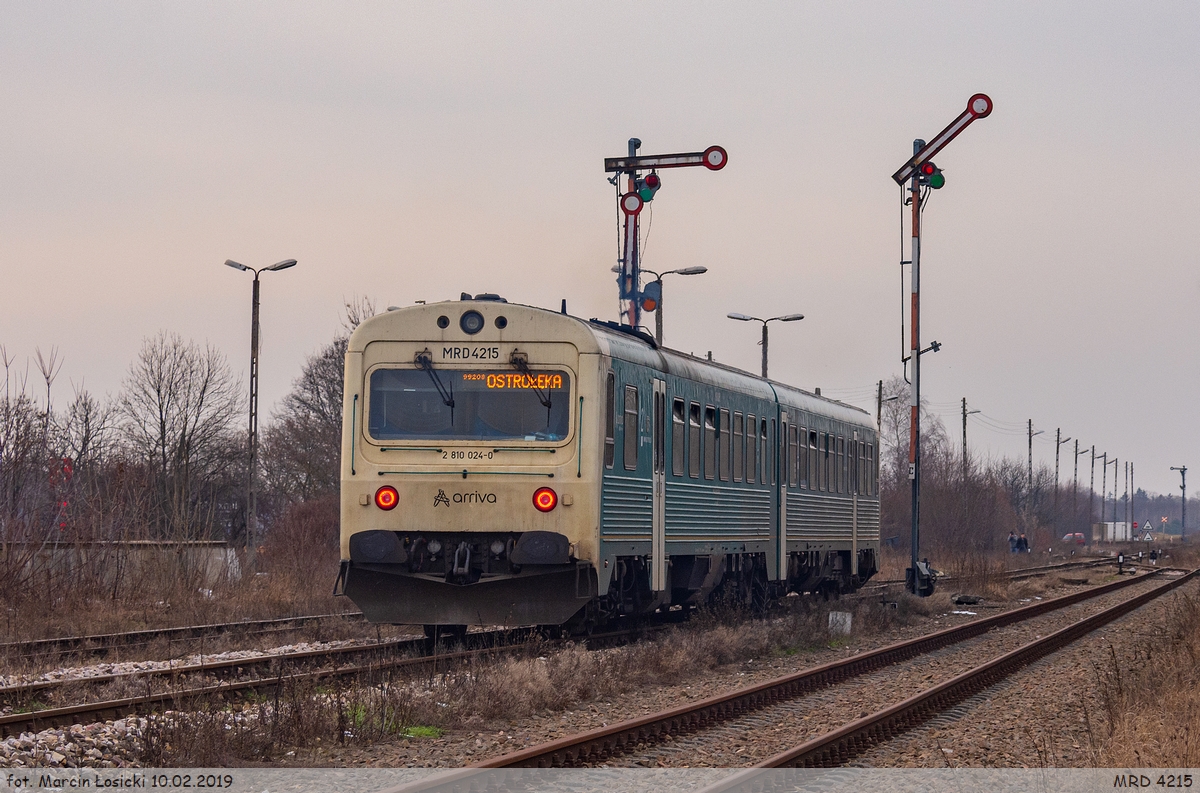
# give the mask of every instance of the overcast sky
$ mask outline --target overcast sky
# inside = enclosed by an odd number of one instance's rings
[[[165,329],[220,348],[243,377],[247,369],[250,277],[221,266],[226,257],[259,267],[292,256],[300,266],[263,277],[262,413],[268,416],[308,356],[337,332],[343,300],[368,295],[383,307],[486,291],[587,317],[615,318],[616,203],[601,164],[637,135],[646,154],[726,147],[727,169],[668,171],[655,202],[643,264],[656,270],[704,264],[708,275],[668,279],[664,304],[668,345],[756,371],[758,326],[724,319],[726,312],[808,315],[803,322],[772,326],[772,376],[872,407],[875,381],[900,373],[900,194],[890,175],[908,158],[914,137],[930,138],[962,111],[971,93],[988,92],[996,106],[937,157],[948,184],[927,203],[923,261],[923,336],[946,345],[924,361],[924,390],[957,442],[959,399],[984,412],[971,420],[970,441],[981,451],[1024,455],[1024,421],[1035,422],[1037,461],[1053,463],[1055,429],[1135,464],[1140,487],[1178,493],[1171,465],[1200,464],[1195,308],[1200,294],[1200,7],[1194,3],[513,3],[4,3],[0,35],[0,341],[20,363],[56,345],[65,359],[58,399],[82,382],[96,393],[115,393],[143,338]]]

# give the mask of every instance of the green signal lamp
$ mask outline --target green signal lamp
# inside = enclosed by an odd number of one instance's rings
[[[639,197],[645,202],[652,201],[655,194],[661,186],[661,179],[657,173],[652,172],[643,178],[637,180],[637,186]]]

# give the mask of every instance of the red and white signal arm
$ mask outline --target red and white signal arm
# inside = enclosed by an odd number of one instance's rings
[[[706,149],[702,154],[703,160],[703,165],[707,168],[714,171],[722,169],[727,164],[728,158],[727,152],[720,146],[713,145]]]
[[[631,216],[637,215],[643,209],[643,201],[639,195],[635,192],[630,192],[621,196],[620,201],[620,207],[625,214]]]

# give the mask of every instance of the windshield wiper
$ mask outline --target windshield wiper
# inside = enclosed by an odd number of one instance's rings
[[[444,404],[451,409],[451,423],[453,424],[453,414],[455,403],[452,387],[448,390],[441,381],[433,366],[431,354],[427,350],[416,354],[415,359],[416,365],[427,373],[434,384]]]
[[[536,378],[528,367],[527,358],[526,354],[518,353],[514,351],[510,359],[511,364],[522,374],[530,379],[530,387],[541,404],[549,411],[552,406],[551,400],[548,394],[544,394],[543,391],[536,386]]]

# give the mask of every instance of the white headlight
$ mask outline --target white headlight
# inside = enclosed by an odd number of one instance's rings
[[[502,541],[497,539],[493,541],[490,545],[490,549],[493,554],[498,555],[503,552],[506,544]]]
[[[434,539],[429,541],[427,547],[431,554],[435,554],[439,552],[442,548],[442,544],[438,539]]]

